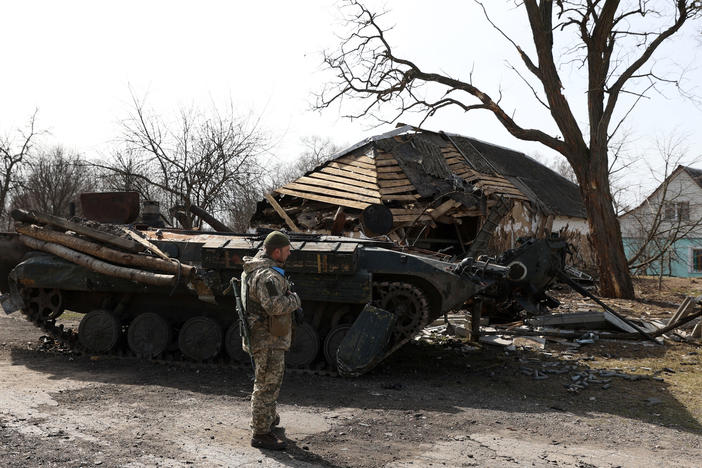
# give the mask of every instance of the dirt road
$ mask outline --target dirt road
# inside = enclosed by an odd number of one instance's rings
[[[266,453],[250,447],[248,430],[250,373],[242,369],[205,368],[83,356],[38,350],[41,332],[17,315],[0,314],[0,464],[9,467],[46,466],[129,466],[294,466],[411,467],[424,466],[573,466],[700,466],[702,462],[702,426],[669,392],[664,381],[647,379],[638,381],[615,380],[610,388],[571,393],[563,387],[570,374],[555,375],[543,380],[524,375],[524,364],[545,357],[497,350],[462,352],[447,347],[410,344],[372,374],[354,380],[288,373],[280,398],[280,411],[290,447],[286,453]],[[626,399],[633,387],[635,400]],[[568,365],[580,365],[577,356]],[[565,357],[553,354],[554,362]]]

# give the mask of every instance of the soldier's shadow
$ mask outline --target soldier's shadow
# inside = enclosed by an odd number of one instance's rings
[[[284,428],[276,428],[273,432],[287,442],[287,447],[285,451],[281,451],[261,450],[262,453],[282,464],[299,468],[303,464],[309,464],[313,466],[321,466],[333,468],[341,468],[348,465],[339,465],[334,463],[311,451],[307,445],[303,443],[299,444],[295,441],[286,437]]]

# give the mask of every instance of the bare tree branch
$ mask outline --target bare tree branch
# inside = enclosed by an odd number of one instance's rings
[[[609,296],[633,297],[633,285],[626,271],[626,260],[621,240],[621,232],[614,209],[610,179],[609,144],[646,93],[657,91],[655,84],[672,84],[679,87],[679,81],[654,74],[652,70],[641,71],[661,45],[678,32],[687,21],[700,16],[701,3],[697,0],[637,1],[601,0],[522,0],[514,4],[524,11],[529,24],[535,58],[526,53],[527,47],[517,42],[493,21],[488,12],[488,2],[474,0],[489,24],[516,51],[529,74],[525,74],[512,67],[538,101],[547,107],[559,134],[551,135],[541,129],[524,127],[501,103],[502,95],[495,99],[473,80],[473,76],[457,77],[426,70],[411,58],[397,55],[388,40],[389,29],[382,26],[382,17],[365,7],[362,0],[346,0],[344,9],[349,31],[341,36],[338,51],[324,53],[324,62],[336,75],[335,82],[323,88],[318,97],[316,108],[324,109],[347,98],[355,98],[365,103],[360,110],[350,112],[353,119],[369,115],[391,123],[407,112],[424,113],[422,121],[451,106],[467,111],[482,109],[490,111],[510,134],[519,139],[538,142],[562,154],[574,169],[588,213],[592,244],[598,255],[602,293]],[[581,124],[564,92],[554,49],[556,33],[570,41],[565,59],[579,62],[587,76],[587,119]],[[620,98],[631,96],[635,99],[612,129],[611,122]],[[635,86],[643,80],[649,80],[643,90]],[[393,106],[392,117],[388,118],[387,108]],[[657,21],[639,21],[644,17]],[[658,24],[665,24],[661,30],[656,29]]]

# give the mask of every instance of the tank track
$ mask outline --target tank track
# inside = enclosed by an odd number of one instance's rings
[[[422,290],[408,283],[398,282],[381,282],[374,284],[375,304],[380,307],[391,305],[404,306],[404,311],[411,311],[411,316],[397,318],[404,324],[393,335],[391,348],[384,354],[381,360],[387,357],[408,342],[426,326],[429,320],[429,303]],[[60,294],[55,294],[56,290],[46,290],[23,289],[20,293],[26,306],[20,309],[25,318],[43,331],[55,344],[79,355],[96,355],[81,344],[76,330],[57,323],[57,319],[63,311],[63,305],[60,300]],[[241,370],[252,374],[250,362],[240,362],[232,359],[223,352],[213,359],[198,362],[190,360],[183,356],[180,351],[168,351],[161,356],[147,359],[149,362],[191,368],[204,368],[221,367]],[[324,362],[318,362],[316,366],[305,368],[287,367],[285,371],[297,374],[337,377],[337,371]],[[125,343],[121,343],[113,351],[99,354],[102,359],[143,360],[128,348]]]

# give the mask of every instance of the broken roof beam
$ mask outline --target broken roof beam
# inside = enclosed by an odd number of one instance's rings
[[[268,201],[279,216],[285,221],[289,228],[293,230],[293,232],[302,232],[288,215],[282,207],[278,203],[271,194],[268,193],[264,195],[267,201]]]

